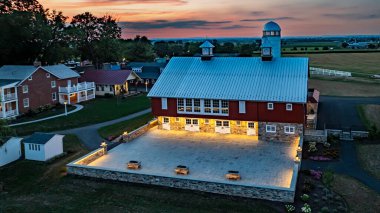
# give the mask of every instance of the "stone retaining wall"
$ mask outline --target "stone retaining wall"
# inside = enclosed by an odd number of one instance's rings
[[[201,191],[242,197],[263,199],[268,200],[286,202],[294,202],[295,190],[297,179],[298,169],[298,165],[296,164],[293,171],[293,175],[290,188],[275,187],[253,186],[232,184],[211,182],[170,177],[166,177],[154,175],[131,173],[123,171],[99,168],[95,167],[89,167],[78,165],[76,163],[72,163],[66,166],[68,174],[78,175],[83,176],[127,182],[156,185],[161,186],[185,189]]]
[[[140,136],[146,132],[150,129],[158,125],[157,119],[155,119],[151,121],[135,130],[134,130],[129,133],[125,135],[120,135],[120,136],[113,140],[113,142],[127,142],[132,140]]]
[[[76,164],[81,165],[87,165],[104,155],[104,151],[103,148],[98,148],[100,149],[95,150],[92,152],[84,156],[76,161]]]
[[[368,138],[369,134],[369,132],[365,131],[351,131],[352,137],[355,138]]]
[[[309,142],[314,142],[323,143],[327,142],[327,132],[323,130],[305,130],[304,139],[304,141]]]

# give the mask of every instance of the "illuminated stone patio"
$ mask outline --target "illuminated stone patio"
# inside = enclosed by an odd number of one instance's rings
[[[103,156],[86,166],[121,171],[127,171],[131,173],[145,174],[213,182],[243,185],[249,185],[275,187],[290,187],[294,165],[294,157],[296,154],[296,144],[282,143],[275,143],[260,141],[250,136],[224,135],[209,133],[196,133],[181,131],[172,131],[160,130],[153,128],[145,134],[128,143],[121,144],[109,151],[107,155]],[[224,176],[228,170],[235,170],[239,171],[242,178],[240,181],[227,181]],[[186,176],[181,176],[174,174],[174,168],[178,165],[187,165],[190,169],[190,174]],[[131,160],[141,161],[142,166],[142,170],[126,170],[126,163]]]

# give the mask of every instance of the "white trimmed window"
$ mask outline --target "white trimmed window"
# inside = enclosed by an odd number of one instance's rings
[[[50,78],[50,73],[46,73],[46,77],[49,78]]]
[[[244,101],[239,101],[239,113],[242,113],[240,114],[245,113],[246,113],[246,102]]]
[[[288,103],[287,105],[286,103],[286,110],[288,111],[292,111],[292,104]]]
[[[30,81],[33,79],[31,75],[28,79]]]
[[[134,80],[130,80],[131,85],[133,82],[134,84]]]
[[[184,99],[177,99],[177,111],[180,112],[184,112]]]
[[[216,127],[229,127],[230,125],[229,121],[225,121],[217,120],[216,121],[215,125],[216,123]]]
[[[205,114],[224,115],[228,115],[229,111],[229,101],[225,100],[213,100],[207,99],[203,100],[199,99],[177,99],[177,112],[179,113],[194,114]]]
[[[24,108],[28,108],[29,106],[29,98],[25,98],[24,100],[23,98],[23,104]]]
[[[207,113],[211,113],[211,100],[204,100],[204,112]]]
[[[22,87],[23,93],[28,93],[28,85],[23,85]]]
[[[194,112],[199,112],[197,113],[201,112],[201,106],[200,99],[194,99],[194,103],[193,101],[194,105]]]
[[[251,129],[255,128],[254,122],[248,122],[248,128],[252,128]]]
[[[192,112],[193,111],[192,102],[194,100],[190,99],[185,99],[186,108],[186,112]]]
[[[169,123],[169,118],[168,117],[164,117],[163,119],[163,123]]]
[[[236,126],[241,126],[241,121],[236,121]]]
[[[168,108],[167,103],[167,98],[161,98],[162,109],[165,110],[169,109]]]
[[[52,93],[52,100],[55,101],[57,100],[56,93]]]
[[[55,88],[56,86],[56,82],[55,81],[51,81],[51,88]]]
[[[175,120],[175,122],[180,122],[180,118],[178,117],[176,117]]]
[[[209,119],[205,119],[204,122],[207,126],[209,123]]]
[[[276,125],[266,125],[266,132],[271,133],[275,133],[276,131]]]
[[[295,134],[295,127],[293,126],[285,126],[284,128],[284,132],[287,134]]]
[[[269,110],[273,110],[274,108],[274,103],[267,103],[267,109]]]

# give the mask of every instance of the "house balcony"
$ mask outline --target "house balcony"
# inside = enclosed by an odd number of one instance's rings
[[[8,111],[0,112],[0,118],[5,119],[5,118],[9,118],[17,116],[18,114],[17,110],[10,110]]]
[[[4,96],[0,96],[1,103],[2,102],[3,102],[15,100],[17,99],[16,93],[7,93],[9,94],[4,94]]]
[[[81,82],[83,83],[78,83],[77,85],[65,87],[59,87],[59,93],[63,93],[67,94],[80,92],[81,91],[90,90],[95,88],[95,83],[93,82]]]

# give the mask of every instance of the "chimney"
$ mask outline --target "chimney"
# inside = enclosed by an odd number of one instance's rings
[[[213,49],[215,46],[208,41],[205,41],[200,47],[202,50],[201,60],[204,61],[210,61],[212,59],[213,55]]]

